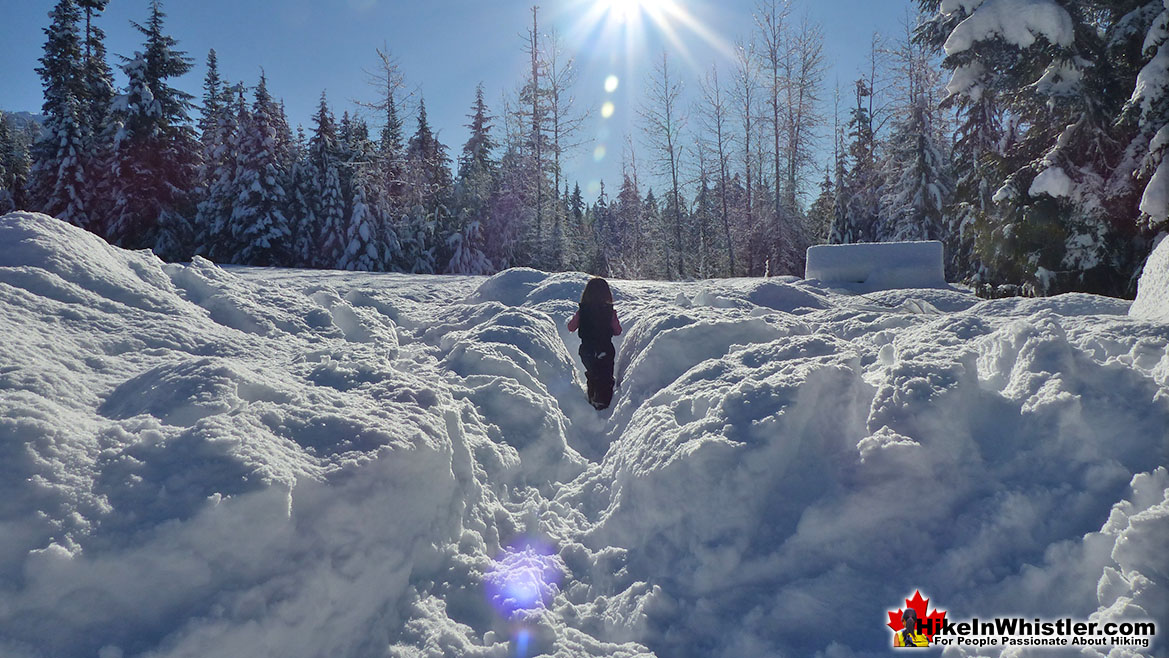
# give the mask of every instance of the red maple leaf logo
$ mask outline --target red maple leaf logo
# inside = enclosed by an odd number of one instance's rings
[[[946,611],[939,611],[935,609],[927,615],[927,610],[929,603],[929,599],[924,599],[918,589],[912,599],[905,599],[906,606],[916,612],[918,620],[922,622],[921,631],[932,643],[935,633],[941,628],[946,616]],[[887,625],[895,632],[901,632],[904,628],[904,623],[902,618],[905,608],[900,608],[896,612],[888,611],[889,621]]]

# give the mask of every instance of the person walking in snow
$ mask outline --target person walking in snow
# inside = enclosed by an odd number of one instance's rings
[[[622,329],[613,305],[613,297],[606,279],[595,277],[588,281],[581,296],[578,309],[567,325],[569,331],[579,331],[581,345],[578,351],[586,371],[588,401],[598,410],[607,408],[612,400],[614,385],[614,369],[615,349],[612,343],[612,337],[620,334]]]

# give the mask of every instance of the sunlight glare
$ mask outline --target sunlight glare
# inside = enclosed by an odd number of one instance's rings
[[[619,78],[615,75],[609,75],[605,80],[604,84],[604,88],[607,93],[612,93],[616,91],[619,85]]]
[[[643,11],[647,13],[652,13],[662,5],[667,4],[671,0],[598,0],[603,9],[620,22],[624,22],[637,19]]]
[[[602,106],[601,110],[601,114],[603,118],[608,118],[612,117],[615,111],[615,105],[610,101],[606,101]]]
[[[571,30],[577,39],[588,41],[595,35],[625,40],[625,61],[633,62],[647,42],[647,31],[652,30],[662,37],[688,64],[697,68],[689,46],[698,41],[715,50],[729,59],[734,58],[734,50],[712,27],[690,12],[686,4],[694,4],[697,0],[574,0],[579,5],[586,8]],[[616,90],[616,85],[610,91],[608,78],[605,89],[611,93]]]

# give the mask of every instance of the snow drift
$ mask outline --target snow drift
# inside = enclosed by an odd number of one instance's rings
[[[1137,296],[1129,311],[1130,317],[1163,322],[1169,322],[1169,240],[1163,234],[1156,243],[1153,250],[1145,264],[1138,285]]]
[[[47,216],[19,213],[0,218],[0,650],[3,656],[705,656],[886,656],[885,612],[918,587],[955,614],[1147,619],[1169,624],[1169,577],[1163,556],[1169,530],[1169,323],[1127,317],[1128,303],[1087,295],[983,301],[949,288],[890,290],[856,298],[796,279],[613,283],[621,318],[616,405],[600,415],[584,401],[575,337],[563,328],[587,277],[514,269],[489,278],[382,275],[164,264],[147,252],[125,252]],[[1163,643],[1111,655],[1165,655]]]

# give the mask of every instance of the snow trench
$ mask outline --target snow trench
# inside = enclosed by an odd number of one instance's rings
[[[489,277],[441,277],[220,267],[204,260],[166,265],[147,252],[126,252],[43,214],[13,213],[0,220],[0,654],[13,657],[462,656],[887,656],[885,613],[918,588],[955,614],[1169,621],[1169,470],[1169,324],[1127,317],[1128,302],[1087,295],[981,301],[958,289],[893,290],[861,296],[792,278],[688,282],[612,281],[624,333],[616,339],[618,388],[613,408],[598,413],[585,402],[576,337],[564,327],[588,276],[514,269]],[[1163,641],[1150,648],[1115,649],[1111,655],[1164,655]]]

